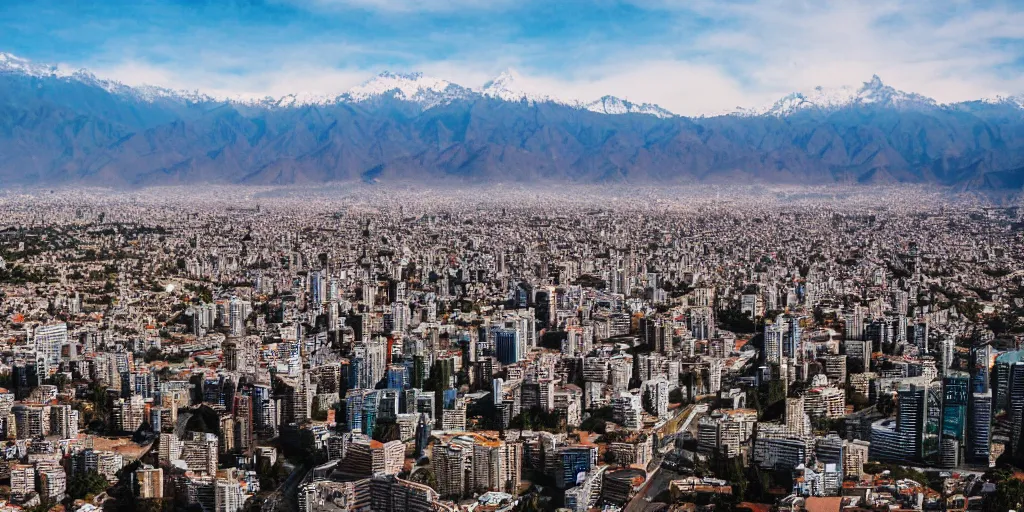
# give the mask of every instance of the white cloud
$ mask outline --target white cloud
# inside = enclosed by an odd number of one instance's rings
[[[1020,92],[1024,89],[1020,69],[1011,77],[998,75],[997,68],[1022,57],[1022,45],[1001,45],[1001,38],[1024,39],[1024,12],[1001,6],[987,8],[957,5],[939,1],[923,3],[877,0],[858,2],[785,2],[778,0],[762,0],[756,2],[707,4],[699,2],[689,4],[725,27],[709,32],[696,48],[705,57],[733,63],[739,74],[753,84],[749,90],[781,93],[820,85],[833,86],[857,84],[876,74],[895,87],[924,94],[943,102],[967,100],[997,93]]]
[[[334,69],[316,65],[298,64],[285,67],[248,72],[240,75],[218,73],[214,71],[190,70],[176,72],[163,67],[137,61],[129,61],[108,67],[96,68],[95,74],[131,85],[156,85],[177,90],[195,90],[220,98],[257,99],[268,97],[278,98],[289,94],[336,95],[344,92],[369,78],[370,71],[355,69]]]
[[[523,71],[524,78],[533,84],[532,88],[560,98],[593,101],[605,95],[611,95],[637,103],[655,103],[673,112],[688,115],[717,114],[731,112],[752,98],[734,78],[714,66],[669,60],[640,60],[632,62],[601,65],[569,77],[558,77]]]

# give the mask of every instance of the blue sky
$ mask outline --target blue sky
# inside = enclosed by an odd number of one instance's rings
[[[711,113],[770,102],[788,92],[817,86],[856,85],[877,74],[893,86],[950,101],[993,95],[1024,93],[1024,2],[941,0],[786,1],[782,0],[598,0],[587,2],[572,0],[374,0],[42,1],[0,1],[0,50],[34,60],[89,68],[99,75],[132,84],[146,83],[228,96],[279,96],[290,92],[339,93],[383,70],[425,72],[475,88],[507,67],[516,69],[532,86],[555,96],[591,99],[607,94],[656,103],[682,114]]]

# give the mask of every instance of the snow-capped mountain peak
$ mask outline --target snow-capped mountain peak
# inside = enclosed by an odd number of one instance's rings
[[[877,75],[873,75],[872,79],[864,84],[858,91],[857,101],[862,104],[876,104],[889,107],[903,108],[908,107],[937,107],[937,101],[919,94],[901,91],[883,83]]]
[[[901,91],[883,83],[878,75],[873,75],[870,80],[857,87],[846,86],[831,88],[818,86],[808,91],[790,93],[766,108],[749,111],[755,115],[769,115],[782,117],[806,110],[829,112],[852,106],[865,106],[870,105],[895,108],[931,108],[937,106],[935,100],[918,94]]]
[[[611,95],[591,101],[581,101],[575,98],[555,97],[548,94],[558,86],[521,75],[515,69],[507,69],[478,89],[469,89],[447,80],[418,73],[404,73],[384,72],[342,94],[332,94],[300,92],[277,97],[246,97],[210,96],[197,91],[179,90],[149,85],[130,86],[115,80],[99,78],[86,69],[78,69],[62,64],[42,64],[8,53],[0,52],[0,75],[33,77],[39,79],[51,79],[101,88],[111,94],[129,96],[144,102],[216,103],[225,102],[259,108],[293,108],[314,105],[324,106],[339,103],[360,103],[387,98],[414,103],[426,110],[461,100],[472,101],[481,97],[516,103],[552,103],[609,115],[634,113],[665,118],[675,117],[674,113],[652,103],[637,103]],[[760,108],[741,108],[715,115],[754,116],[764,115],[784,117],[803,112],[831,112],[852,107],[888,108],[900,110],[925,110],[941,107],[935,100],[921,95],[898,90],[885,83],[875,74],[867,81],[855,86],[831,87],[818,87],[788,94],[771,104]],[[990,97],[978,101],[989,104],[1024,109],[1024,95]]]
[[[585,109],[595,112],[606,114],[620,114],[635,113],[651,115],[661,118],[666,118],[675,117],[675,114],[657,105],[648,103],[638,104],[613,96],[607,95],[599,99],[584,106]]]
[[[43,64],[36,63],[9,53],[0,52],[0,72],[14,72],[37,77],[51,76],[64,77],[70,76],[74,73],[64,66]]]
[[[389,96],[400,100],[418,103],[426,108],[449,103],[454,100],[466,97],[470,91],[463,87],[443,79],[426,76],[421,73],[394,73],[386,71],[360,85],[351,89],[344,95],[346,99],[358,102]]]
[[[57,78],[65,81],[76,82],[100,88],[112,94],[130,96],[145,102],[154,102],[160,100],[166,100],[188,102],[202,102],[217,101],[211,97],[196,91],[176,91],[161,87],[146,85],[133,87],[114,80],[102,79],[97,77],[91,72],[85,68],[74,69],[63,65],[41,64],[7,53],[0,52],[0,73],[5,72],[40,78]]]
[[[518,72],[510,68],[504,71],[492,80],[484,84],[480,92],[484,96],[505,101],[535,103],[551,102],[569,105],[574,105],[578,103],[556,99],[542,92],[537,86],[521,76]]]
[[[1009,105],[1017,108],[1024,109],[1024,94],[1020,95],[1012,95],[1010,96],[998,95],[986,97],[980,100],[983,103],[995,105]]]

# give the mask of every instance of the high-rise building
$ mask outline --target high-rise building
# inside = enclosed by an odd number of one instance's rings
[[[559,449],[556,454],[556,458],[558,462],[558,469],[555,474],[555,486],[559,489],[566,489],[575,486],[579,481],[581,476],[591,469],[593,455],[591,448],[581,447],[568,447]]]
[[[467,467],[471,462],[471,452],[457,444],[436,443],[432,449],[431,458],[432,466],[438,486],[437,491],[442,498],[460,498],[465,495],[467,484],[466,479]]]
[[[344,462],[344,471],[348,474],[363,477],[367,477],[377,474],[383,474],[392,475],[397,474],[401,471],[404,460],[405,447],[403,443],[397,440],[384,443],[362,436],[353,435],[353,441],[349,444]]]
[[[236,395],[234,401],[235,402],[233,420],[234,418],[235,438],[238,448],[247,453],[254,445],[254,429],[252,400],[252,396],[240,395]]]
[[[230,335],[235,336],[244,336],[246,332],[246,321],[252,310],[251,302],[241,300],[237,297],[232,297],[229,302],[228,307],[228,326]]]
[[[197,432],[190,432],[188,438],[182,441],[180,458],[185,462],[189,470],[199,473],[210,475],[216,475],[219,447],[219,440],[217,434]]]
[[[12,464],[9,469],[10,471],[10,492],[12,500],[19,502],[25,499],[35,491],[35,469],[32,465],[20,464]]]
[[[429,486],[400,479],[393,475],[378,474],[373,476],[369,482],[371,499],[370,504],[370,510],[377,512],[432,512],[436,510],[434,505],[439,499],[438,493]]]
[[[642,414],[640,400],[639,396],[626,392],[620,392],[619,395],[612,399],[613,419],[627,429],[632,430],[636,430],[640,428],[641,424]]]
[[[521,360],[523,356],[520,350],[520,344],[519,335],[517,331],[513,329],[493,329],[490,334],[494,340],[496,356],[501,364],[512,364]]]
[[[782,361],[784,340],[788,327],[783,316],[780,315],[775,322],[768,322],[764,327],[764,359],[766,363],[772,363],[777,364]]]
[[[113,404],[112,411],[113,421],[115,430],[121,432],[133,432],[139,429],[145,419],[146,408],[142,395],[132,395],[128,400],[120,399]]]
[[[928,348],[928,324],[925,322],[919,322],[911,324],[911,331],[908,337],[911,344],[919,348],[923,352],[927,352]]]
[[[847,355],[828,355],[823,358],[825,373],[828,378],[833,382],[842,385],[846,383],[847,361]]]
[[[786,333],[783,345],[783,357],[796,358],[800,354],[801,348],[801,335],[800,318],[795,317],[788,319],[788,329]]]
[[[804,397],[786,397],[785,420],[787,429],[795,435],[801,437],[807,435],[807,417],[804,411]]]
[[[181,458],[182,443],[178,437],[172,433],[161,433],[159,441],[159,460],[161,464],[170,464]]]
[[[864,312],[862,306],[854,306],[853,311],[844,314],[844,339],[851,340],[864,340]]]
[[[278,411],[277,403],[273,397],[271,387],[264,384],[255,384],[252,389],[253,415],[253,423],[255,431],[272,438],[276,433],[279,427],[277,409]]]
[[[845,441],[836,434],[832,433],[825,436],[817,438],[815,444],[815,458],[817,462],[824,464],[835,464],[841,468],[844,461],[844,456],[843,456]]]
[[[71,439],[76,438],[78,434],[79,418],[79,411],[75,410],[69,405],[58,404],[50,407],[50,433],[64,439]]]
[[[33,332],[33,341],[37,352],[40,356],[40,361],[43,366],[39,371],[44,375],[48,375],[55,371],[59,367],[61,359],[62,349],[68,342],[68,332],[66,323],[61,322],[52,324],[37,326]]]
[[[951,338],[947,337],[939,340],[939,351],[941,367],[940,373],[946,376],[949,372],[954,360],[955,350],[955,341]]]
[[[239,482],[233,480],[217,479],[215,485],[215,512],[238,512],[242,507],[246,499],[242,487]]]
[[[1024,425],[1024,362],[1015,362],[1010,365],[1009,376],[1009,383],[1007,387],[1007,402],[1012,428],[1010,440],[1011,448],[1011,454],[1016,457],[1020,456],[1023,450],[1021,441],[1022,429]]]
[[[966,458],[967,462],[982,465],[988,465],[991,448],[991,427],[993,415],[992,406],[992,394],[990,390],[982,393],[973,393],[971,397],[972,401],[969,409],[970,421],[970,429],[967,437],[968,441],[968,446]]]
[[[846,412],[845,407],[845,393],[840,389],[833,386],[811,388],[804,396],[804,405],[806,413],[810,416],[816,418],[838,418],[844,416]]]
[[[993,375],[992,379],[993,391],[993,409],[996,413],[1000,413],[1008,409],[1008,397],[1010,382],[1010,375],[1011,363],[997,358],[992,370]]]
[[[135,473],[136,480],[138,483],[138,496],[143,499],[164,498],[163,485],[163,472],[162,468],[144,467],[139,469]]]
[[[46,499],[50,500],[59,501],[64,498],[67,484],[67,476],[65,470],[55,462],[48,462],[44,463],[40,462],[37,466],[39,485],[39,494]]]
[[[863,465],[869,461],[870,442],[861,440],[854,440],[844,442],[843,461],[843,474],[847,477],[854,477],[861,478],[864,474]]]
[[[668,396],[669,388],[668,383],[663,377],[656,379],[643,382],[643,399],[648,412],[655,416],[663,418],[667,416],[668,412]]]
[[[955,467],[963,457],[958,453],[947,453],[948,451],[956,448],[957,452],[964,446],[966,438],[967,412],[969,398],[970,378],[965,374],[954,374],[943,377],[943,392],[941,438],[942,460],[950,467]],[[954,439],[955,443],[945,441]]]
[[[19,439],[29,439],[49,434],[50,423],[47,417],[47,408],[37,405],[27,405],[18,403],[11,408],[11,414],[14,418],[14,422],[16,430],[16,437]]]
[[[409,386],[408,367],[400,365],[390,365],[387,369],[387,387],[393,389],[404,389]]]
[[[309,301],[311,305],[318,306],[324,302],[325,298],[325,282],[320,271],[314,271],[309,273]]]
[[[912,453],[905,454],[908,458],[921,459],[927,416],[927,401],[928,397],[927,388],[914,385],[910,385],[898,390],[897,432],[907,440],[906,446],[911,447]]]

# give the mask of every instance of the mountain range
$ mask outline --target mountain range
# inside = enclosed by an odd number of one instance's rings
[[[442,180],[477,182],[679,184],[697,182],[730,183],[868,184],[925,183],[970,190],[1021,190],[1024,186],[1024,97],[1002,97],[948,104],[892,88],[875,76],[858,87],[813,90],[789,94],[771,105],[708,117],[684,117],[652,104],[636,103],[611,96],[585,101],[551,97],[535,89],[513,72],[506,72],[477,90],[420,74],[383,73],[344,93],[324,96],[294,94],[279,98],[220,98],[151,86],[132,87],[79,70],[39,64],[0,52],[0,185],[54,186],[91,185],[122,187],[192,183],[295,184],[336,181],[431,182]]]

